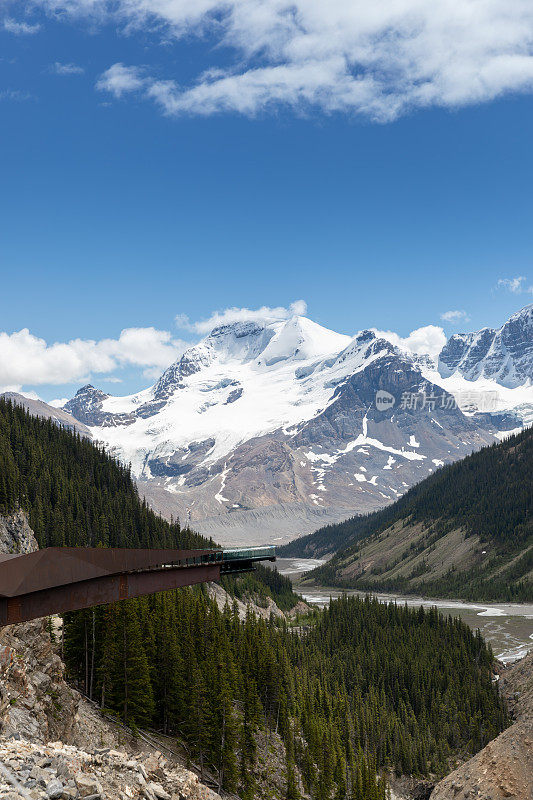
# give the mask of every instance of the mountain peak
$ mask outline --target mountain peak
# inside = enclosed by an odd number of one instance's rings
[[[271,340],[263,352],[261,360],[268,366],[287,359],[306,360],[317,359],[340,352],[351,341],[351,337],[339,334],[324,327],[303,316],[294,316],[284,322],[277,324],[277,329]]]
[[[525,375],[532,375],[533,343],[530,306],[516,313],[501,329],[452,336],[443,352],[441,377],[428,356],[412,353],[400,337],[377,329],[364,329],[352,337],[336,333],[299,314],[286,319],[235,320],[214,328],[170,366],[153,388],[128,398],[109,397],[88,383],[64,408],[91,428],[92,434],[132,466],[133,472],[181,514],[190,511],[195,522],[210,519],[216,531],[220,514],[245,522],[252,517],[271,528],[309,524],[308,514],[326,514],[330,521],[355,511],[365,512],[391,501],[432,470],[492,441],[495,433],[526,425],[533,408],[533,391],[501,389],[495,413],[464,413],[460,402],[464,384],[482,374],[496,382],[523,387]],[[444,370],[460,371],[464,378],[446,385]],[[384,398],[390,404],[384,408],[377,403]]]
[[[455,334],[448,340],[439,357],[439,371],[443,377],[448,377],[458,371],[467,380],[475,380],[481,377],[491,379],[509,388],[514,388],[533,381],[533,304],[529,304],[509,317],[500,329],[483,328],[476,332],[464,334]]]
[[[89,398],[91,397],[101,399],[107,398],[109,395],[100,390],[95,388],[92,384],[88,383],[79,389],[76,393],[75,398]]]
[[[520,309],[511,316],[506,324],[512,321],[519,319],[526,319],[530,324],[533,323],[533,302]]]

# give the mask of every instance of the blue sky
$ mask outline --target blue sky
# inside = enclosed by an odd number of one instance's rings
[[[194,16],[184,0],[170,0],[163,14],[156,0],[109,4],[101,0],[41,0],[31,4],[0,1],[0,321],[0,386],[30,389],[45,399],[69,395],[87,379],[112,393],[127,393],[147,385],[198,332],[193,323],[226,308],[286,307],[299,299],[306,301],[308,317],[348,335],[368,326],[394,330],[403,336],[424,325],[442,326],[446,333],[502,323],[510,314],[533,299],[532,243],[533,12],[518,0],[486,3],[487,13],[474,30],[460,15],[473,1],[436,0],[430,17],[405,31],[417,3],[403,0],[405,17],[394,21],[402,37],[390,44],[390,18],[367,20],[363,3],[353,2],[356,19],[345,18],[345,3],[333,1],[328,12],[311,0],[298,0],[301,14],[294,31],[286,17],[264,20],[265,6],[274,16],[280,4],[235,0],[223,8],[213,0],[194,4]],[[188,315],[188,330],[177,328],[175,315]],[[50,345],[81,340],[73,349],[67,344],[50,352]],[[440,318],[448,311],[465,312],[449,321]],[[444,44],[436,64],[435,40]],[[371,26],[363,42],[359,30]]]

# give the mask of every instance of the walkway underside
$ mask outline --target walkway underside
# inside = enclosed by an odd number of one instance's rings
[[[27,621],[36,618],[110,603],[153,593],[220,579],[223,574],[253,569],[253,563],[262,560],[275,560],[274,548],[260,548],[239,551],[197,550],[90,548],[47,548],[30,554],[20,555],[0,555],[0,626]]]

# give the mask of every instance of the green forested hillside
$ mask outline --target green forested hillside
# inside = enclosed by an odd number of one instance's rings
[[[121,465],[90,441],[59,427],[50,420],[30,416],[23,408],[0,397],[0,513],[7,513],[19,506],[28,512],[30,524],[41,547],[52,546],[182,547],[201,547],[209,544],[205,539],[190,531],[180,529],[179,523],[169,524],[140,501],[128,468]]]
[[[195,762],[204,765],[228,791],[238,791],[243,798],[273,797],[261,791],[256,732],[280,733],[287,752],[282,800],[299,797],[293,773],[296,766],[312,799],[385,800],[385,782],[375,779],[375,770],[420,775],[444,773],[454,755],[476,752],[505,725],[505,712],[491,679],[492,656],[481,639],[459,620],[445,619],[434,610],[424,611],[353,598],[341,598],[316,617],[308,632],[293,631],[274,621],[259,620],[251,613],[242,623],[228,605],[223,612],[200,591],[183,590],[97,610],[93,625],[92,610],[67,621],[65,649],[68,668],[86,690],[131,724],[150,725],[185,740]]]
[[[444,772],[451,759],[477,751],[505,725],[505,712],[491,679],[492,655],[483,642],[458,620],[444,619],[436,613],[384,606],[370,600],[341,599],[325,613],[314,612],[307,627],[290,630],[285,623],[260,620],[250,613],[243,622],[229,606],[221,612],[202,586],[65,615],[65,657],[71,678],[106,708],[134,726],[151,726],[179,737],[195,762],[205,766],[224,788],[238,791],[242,798],[293,800],[299,796],[298,774],[312,800],[386,800],[386,783],[383,777],[389,770],[424,775]],[[144,546],[205,545],[205,540],[157,517],[138,497],[128,471],[89,442],[0,400],[0,510],[5,513],[20,505],[26,509],[41,544]],[[286,579],[275,573],[258,573],[227,582],[233,595],[268,591],[286,608],[294,599]],[[262,780],[268,753],[257,752],[261,730],[269,743],[275,730],[284,741],[286,757],[281,767],[283,788],[275,794]]]
[[[356,517],[292,543],[282,550],[283,555],[322,554],[329,543],[340,550],[328,563],[314,572],[311,577],[318,582],[343,586],[420,592],[484,599],[533,599],[533,429],[528,429],[502,442],[483,449],[461,461],[443,468],[414,487],[395,503],[383,510],[364,517]]]

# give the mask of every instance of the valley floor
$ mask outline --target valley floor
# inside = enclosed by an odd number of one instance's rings
[[[404,595],[384,593],[375,593],[376,597],[384,602],[394,601],[400,604],[406,603],[410,606],[437,606],[442,613],[458,616],[474,630],[479,628],[487,642],[491,644],[496,658],[503,663],[512,663],[524,657],[533,646],[533,604],[521,603],[472,603],[459,600],[424,598],[413,595]],[[307,572],[325,562],[319,559],[287,558],[278,558],[276,566],[281,573],[290,577],[295,585],[295,590],[299,592],[309,604],[324,607],[331,598],[342,596],[343,593],[361,595],[366,594],[358,590],[345,590],[308,584],[298,585]]]

